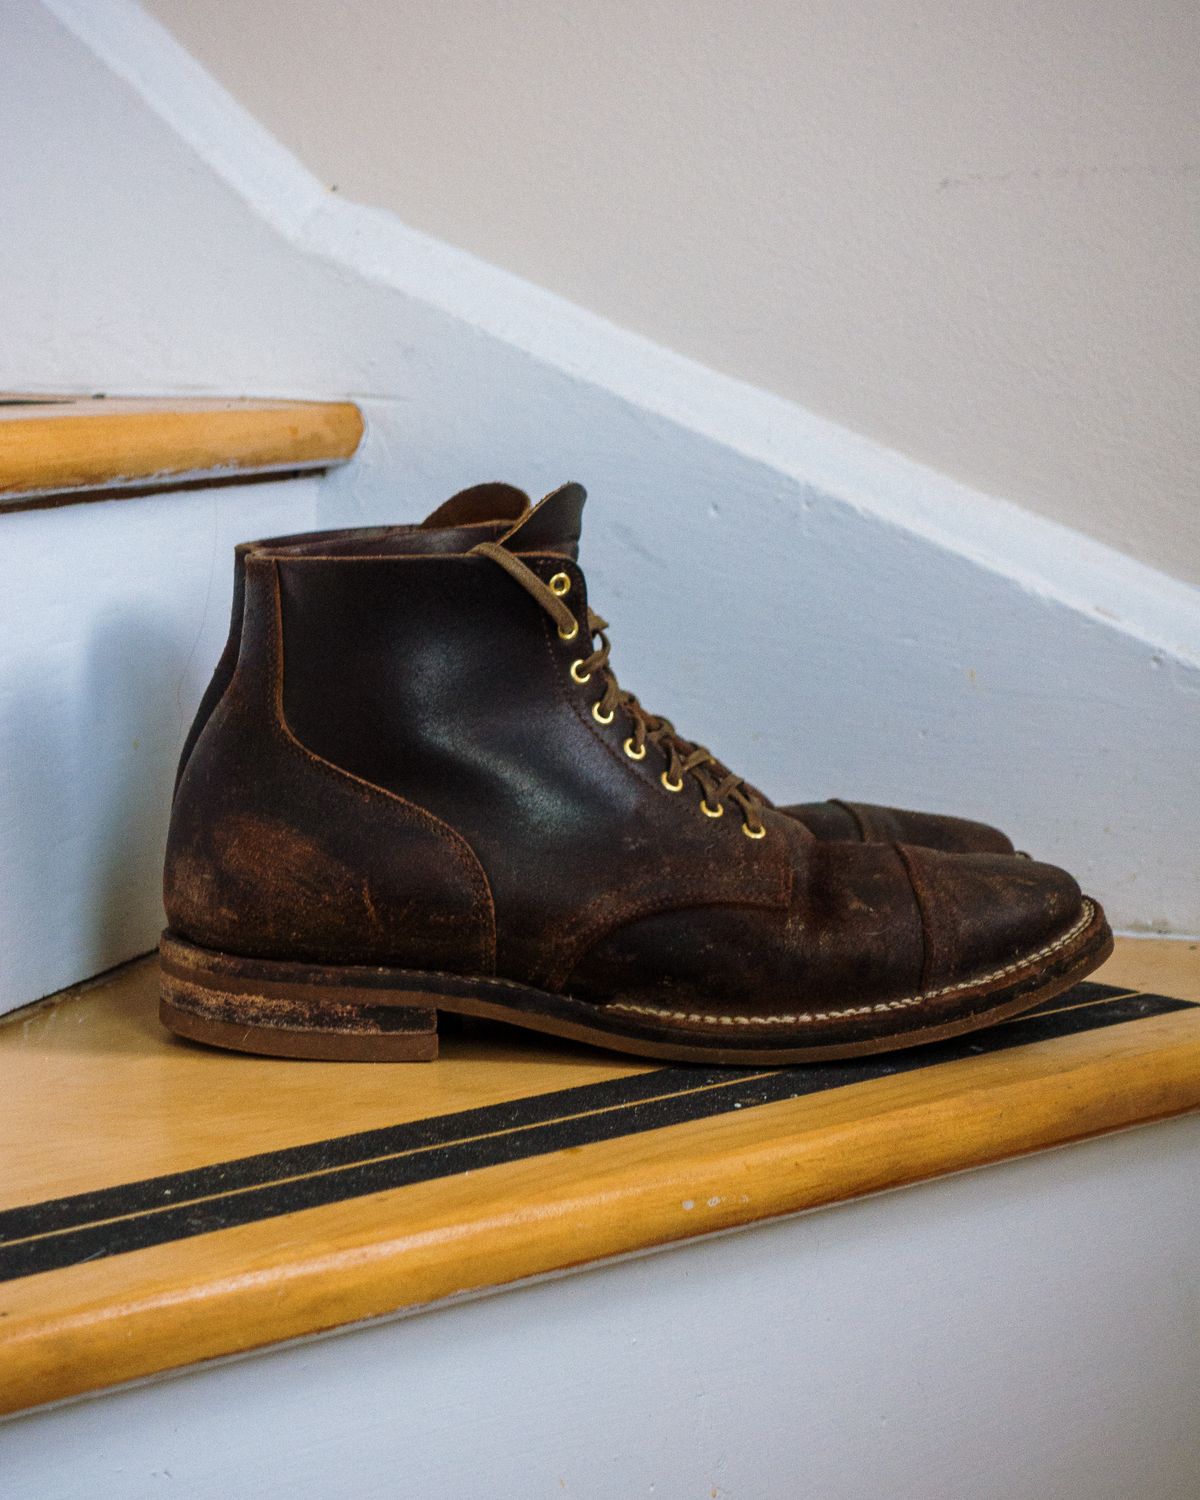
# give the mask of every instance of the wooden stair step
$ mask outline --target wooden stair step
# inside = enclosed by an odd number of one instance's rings
[[[448,1029],[436,1064],[363,1065],[286,1062],[209,1050],[172,1039],[157,1023],[153,958],[10,1015],[0,1026],[0,1099],[4,1100],[5,1164],[0,1196],[0,1401],[11,1411],[526,1278],[927,1179],[1200,1107],[1200,947],[1193,943],[1125,939],[1097,977],[1031,1014],[956,1043],[867,1061],[805,1068],[720,1070],[652,1066],[497,1027]]]
[[[349,402],[231,399],[32,397],[13,394],[0,397],[0,510],[27,509],[56,497],[58,503],[85,500],[120,490],[223,481],[329,468],[353,457],[363,434],[363,419],[358,407]]]

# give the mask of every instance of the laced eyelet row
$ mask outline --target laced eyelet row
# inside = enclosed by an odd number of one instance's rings
[[[549,581],[548,587],[555,597],[561,598],[570,592],[571,580],[566,573],[556,573]],[[625,756],[634,761],[642,761],[646,758],[647,744],[637,745],[631,735],[622,742]],[[572,681],[581,686],[591,681],[592,673],[583,670],[586,659],[578,658],[571,663],[569,670]],[[722,802],[710,806],[706,793],[700,800],[700,809],[705,818],[720,819],[726,811]],[[683,777],[672,778],[665,768],[660,774],[660,783],[669,793],[680,793],[684,788]],[[614,721],[616,711],[610,710],[606,715],[601,708],[601,700],[597,700],[591,706],[591,715],[596,723],[607,726]],[[556,630],[560,638],[567,643],[579,636],[579,621],[573,618],[569,627],[559,625]],[[764,838],[767,831],[764,824],[754,826],[743,820],[741,830],[746,837],[755,840]]]
[[[587,684],[598,670],[604,672],[605,689],[591,709],[596,724],[612,724],[618,707],[631,718],[635,731],[624,742],[625,754],[634,761],[644,759],[648,739],[668,757],[668,766],[660,775],[661,785],[673,794],[682,791],[686,774],[695,774],[702,791],[702,814],[712,819],[723,816],[725,798],[732,800],[742,811],[742,831],[749,839],[764,839],[767,829],[760,817],[759,799],[739,776],[725,768],[702,746],[694,745],[677,735],[669,720],[646,712],[631,693],[621,691],[608,665],[610,651],[605,622],[585,605],[575,612],[563,600],[573,587],[572,575],[563,568],[544,579],[501,542],[484,541],[471,548],[471,556],[486,557],[502,568],[554,620],[560,640],[571,643],[585,631],[595,649],[571,663],[571,680],[580,685]],[[609,703],[607,712],[600,705]]]

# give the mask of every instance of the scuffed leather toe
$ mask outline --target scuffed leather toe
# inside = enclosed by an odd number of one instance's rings
[[[959,854],[976,853],[1013,854],[1014,845],[1001,830],[986,824],[958,817],[872,805],[844,802],[836,799],[823,802],[790,805],[779,810],[803,824],[820,840],[830,842],[858,842],[899,843]]]
[[[927,992],[996,974],[1054,947],[1086,916],[1084,898],[1075,880],[1064,870],[1014,855],[984,854],[955,854],[909,845],[896,846],[907,867],[921,915],[925,947],[922,988]]]

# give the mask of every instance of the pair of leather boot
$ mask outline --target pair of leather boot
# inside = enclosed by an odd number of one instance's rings
[[[837,802],[779,807],[616,683],[603,622],[589,609],[578,549],[584,490],[568,484],[535,506],[508,485],[482,485],[454,497],[419,526],[362,529],[274,539],[239,547],[231,636],[183,749],[167,850],[161,1015],[172,1030],[197,1039],[276,1055],[411,1060],[436,1056],[438,1011],[482,1015],[655,1058],[759,1064],[842,1057],[954,1036],[1032,1007],[1096,967],[1112,948],[1103,913],[1063,871],[1016,856],[1002,832],[966,820]]]

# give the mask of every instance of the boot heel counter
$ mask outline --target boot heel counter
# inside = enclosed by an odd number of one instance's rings
[[[170,931],[206,947],[251,957],[408,965],[459,972],[494,972],[494,908],[487,878],[471,846],[458,833],[421,807],[352,776],[309,752],[290,732],[280,710],[281,641],[277,587],[272,563],[255,559],[248,568],[241,652],[231,681],[199,734],[175,791],[164,871],[164,903]]]

